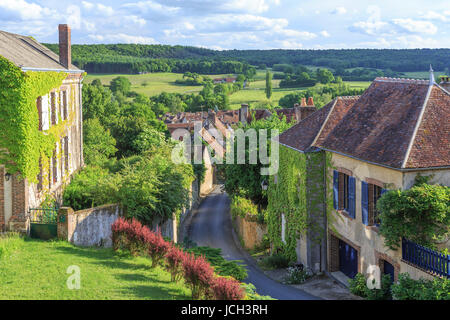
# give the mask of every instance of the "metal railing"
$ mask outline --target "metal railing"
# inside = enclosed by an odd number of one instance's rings
[[[29,210],[30,222],[32,223],[47,224],[56,224],[57,222],[58,210],[57,208],[32,208],[30,209]]]

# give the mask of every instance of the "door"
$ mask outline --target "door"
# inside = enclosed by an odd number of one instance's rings
[[[354,278],[358,271],[358,258],[357,251],[351,246],[345,242],[339,239],[339,270],[343,273],[350,278]]]
[[[383,262],[384,264],[384,272],[382,273],[390,275],[391,279],[391,282],[394,282],[394,266],[388,262],[384,260]]]

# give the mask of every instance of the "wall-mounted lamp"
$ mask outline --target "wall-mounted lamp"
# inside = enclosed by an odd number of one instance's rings
[[[10,173],[6,173],[5,176],[5,180],[8,181],[10,180],[11,176],[11,174]]]

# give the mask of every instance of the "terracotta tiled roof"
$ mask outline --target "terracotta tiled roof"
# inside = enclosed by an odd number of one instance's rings
[[[450,166],[450,121],[449,117],[450,111],[450,94],[444,91],[437,86],[433,86],[420,123],[413,141],[411,147],[407,160],[406,159],[404,168]]]
[[[308,151],[314,141],[327,117],[335,102],[334,100],[328,104],[297,124],[293,126],[284,132],[279,136],[279,142],[282,144],[300,151]]]
[[[334,151],[375,163],[395,168],[424,168],[450,165],[449,148],[450,135],[449,122],[450,95],[436,85],[430,87],[429,81],[423,80],[377,78],[341,119],[326,136],[320,136],[315,146]]]

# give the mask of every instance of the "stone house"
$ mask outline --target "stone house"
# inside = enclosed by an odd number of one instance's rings
[[[76,67],[71,62],[71,31],[68,25],[59,25],[59,56],[35,40],[31,37],[0,31],[0,55],[17,67],[20,72],[27,73],[63,73],[68,74],[60,86],[52,89],[45,95],[36,97],[36,112],[39,118],[39,131],[46,135],[61,122],[64,126],[59,132],[53,155],[46,164],[39,161],[40,172],[35,183],[20,177],[20,172],[8,173],[4,165],[0,165],[0,231],[9,230],[28,231],[29,225],[29,209],[38,207],[49,195],[61,204],[62,200],[62,189],[74,172],[80,169],[83,165],[82,112],[82,82],[84,72]]]
[[[402,260],[402,250],[392,251],[384,245],[384,239],[379,233],[376,206],[376,202],[386,190],[397,189],[403,190],[411,188],[417,175],[431,176],[430,183],[450,186],[450,81],[445,77],[440,84],[436,84],[432,72],[429,80],[377,78],[360,97],[341,97],[337,98],[301,122],[280,135],[279,140],[281,145],[299,152],[316,152],[328,154],[331,164],[324,172],[324,179],[328,200],[332,200],[332,205],[326,216],[326,249],[319,253],[317,248],[303,244],[298,244],[307,248],[303,254],[299,249],[298,260],[307,265],[314,263],[309,257],[316,256],[326,259],[327,270],[340,276],[345,275],[352,278],[357,272],[372,274],[374,267],[379,267],[382,274],[390,274],[393,280],[397,279],[399,273],[407,272],[414,278],[431,277],[431,275]]]

